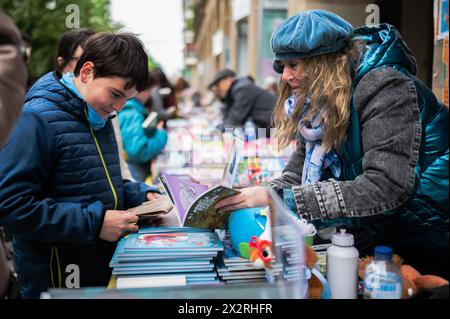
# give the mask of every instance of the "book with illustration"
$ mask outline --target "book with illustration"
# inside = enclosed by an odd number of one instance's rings
[[[243,151],[243,141],[235,137],[232,151],[222,174],[221,184],[211,187],[193,181],[189,178],[184,178],[170,175],[164,172],[159,173],[160,181],[176,209],[178,219],[180,226],[200,228],[219,229],[224,227],[227,223],[229,214],[219,214],[215,208],[215,206],[219,200],[239,193],[239,190],[233,189],[233,185],[236,175],[239,161]]]
[[[147,252],[156,251],[161,252],[163,251],[168,253],[177,251],[181,252],[198,251],[222,251],[223,247],[222,243],[215,232],[201,233],[174,232],[172,233],[150,234],[137,234],[137,233],[128,235],[127,240],[122,249],[126,252],[140,252],[138,251]]]

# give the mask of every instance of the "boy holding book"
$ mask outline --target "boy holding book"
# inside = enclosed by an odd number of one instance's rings
[[[14,235],[14,248],[17,270],[21,283],[21,293],[23,298],[38,298],[41,292],[53,287],[102,286],[106,285],[110,276],[109,263],[118,239],[128,233],[137,231],[137,217],[124,211],[154,198],[156,190],[142,183],[134,183],[121,179],[118,150],[111,121],[111,113],[121,110],[126,101],[145,89],[148,80],[147,57],[141,42],[132,34],[117,34],[101,33],[90,37],[73,73],[66,73],[63,77],[58,73],[48,73],[36,82],[26,96],[22,114],[8,142],[0,152],[0,222]]]

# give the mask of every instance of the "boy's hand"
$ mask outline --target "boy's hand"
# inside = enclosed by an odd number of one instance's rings
[[[149,192],[146,196],[148,201],[150,201],[158,198],[162,196],[158,193]]]
[[[271,198],[268,191],[265,187],[259,186],[242,189],[240,193],[223,199],[218,202],[214,208],[219,209],[218,213],[222,213],[236,210],[244,208],[256,207],[269,205]]]
[[[123,236],[133,232],[138,232],[138,227],[136,224],[138,220],[137,216],[133,214],[130,214],[126,211],[106,210],[104,219],[100,234],[100,239],[111,242],[115,242]]]

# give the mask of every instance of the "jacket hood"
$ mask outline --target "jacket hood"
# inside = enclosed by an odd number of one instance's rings
[[[85,102],[78,97],[59,81],[62,76],[56,72],[50,72],[40,78],[30,89],[25,96],[24,107],[32,110],[33,106],[33,100],[38,99],[43,99],[49,101],[49,103],[57,105],[61,109],[85,119],[84,110],[86,106]]]
[[[386,24],[380,24],[379,26],[373,27],[369,27],[365,26],[355,29],[353,40],[362,40],[365,44],[365,51],[362,56],[356,72],[355,84],[357,84],[362,77],[373,69],[383,66],[391,66],[397,69],[405,69],[411,74],[416,75],[417,71],[416,61],[411,51],[402,39],[400,33],[392,25]]]

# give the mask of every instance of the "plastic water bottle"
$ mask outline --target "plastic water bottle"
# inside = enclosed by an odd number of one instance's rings
[[[402,282],[400,270],[392,261],[392,249],[387,246],[376,246],[374,253],[375,257],[373,261],[366,266],[364,285],[364,298],[369,299],[400,299],[402,295]]]
[[[328,248],[326,254],[327,276],[331,291],[331,299],[357,299],[358,263],[359,253],[357,249],[353,247],[354,239],[352,234],[346,233],[346,229],[341,229],[339,233],[332,234],[332,243],[333,245]]]

